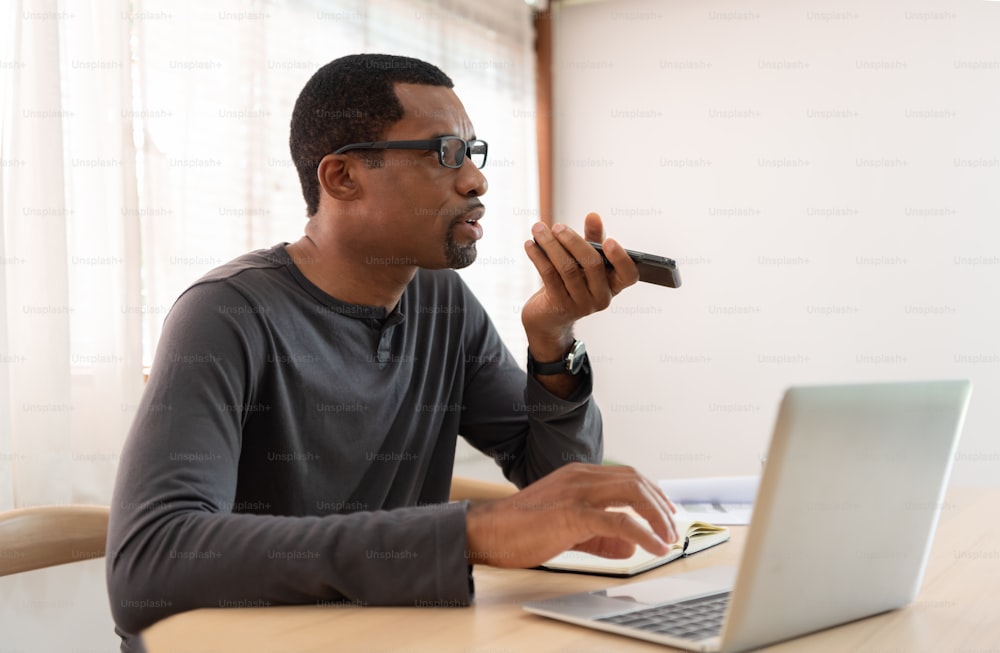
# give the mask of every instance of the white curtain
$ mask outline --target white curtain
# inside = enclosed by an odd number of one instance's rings
[[[141,390],[140,322],[121,309],[138,302],[139,272],[135,206],[134,151],[127,114],[130,109],[129,36],[119,15],[129,4],[124,0],[105,2],[99,12],[76,3],[53,0],[22,0],[5,5],[5,36],[2,157],[3,161],[3,305],[0,350],[0,405],[5,406],[0,423],[0,507],[50,503],[108,501],[118,452],[129,418],[127,407],[135,403]]]
[[[534,63],[531,12],[523,0],[329,0],[273,2],[180,2],[173,0],[143,0],[137,4],[137,69],[141,89],[136,114],[142,125],[142,196],[144,270],[147,274],[146,343],[156,343],[162,319],[179,292],[207,270],[245,251],[297,239],[305,224],[305,206],[288,148],[288,122],[298,92],[318,67],[344,54],[366,51],[409,55],[435,63],[451,76],[480,137],[490,142],[488,211],[478,264],[463,273],[487,306],[512,349],[526,348],[518,312],[535,281],[521,246],[537,213],[537,162],[534,126]]]
[[[537,281],[520,247],[537,215],[537,175],[534,133],[534,60],[530,10],[522,0],[302,0],[244,1],[105,0],[98,9],[70,0],[18,0],[4,4],[2,40],[2,183],[0,187],[0,287],[4,293],[0,317],[0,508],[48,503],[108,502],[118,453],[142,389],[142,364],[151,360],[164,315],[181,290],[206,271],[243,252],[298,238],[304,226],[304,204],[287,146],[289,116],[298,91],[316,68],[341,55],[364,51],[404,54],[434,62],[453,78],[480,137],[490,142],[488,211],[479,262],[463,273],[516,353],[526,348],[518,311]]]

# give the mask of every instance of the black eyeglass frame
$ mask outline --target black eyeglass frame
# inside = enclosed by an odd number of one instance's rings
[[[445,136],[433,139],[421,140],[385,141],[349,144],[338,149],[332,154],[342,154],[350,151],[361,150],[382,150],[389,149],[437,151],[439,163],[446,168],[455,169],[461,168],[467,158],[475,164],[472,157],[472,148],[477,145],[482,145],[482,164],[476,167],[481,170],[486,164],[488,151],[488,145],[486,141],[475,139],[468,141],[456,136]],[[463,161],[457,166],[446,163],[445,158],[444,143],[448,140],[459,140],[465,145],[465,152]]]

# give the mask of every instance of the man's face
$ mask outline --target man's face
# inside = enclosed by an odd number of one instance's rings
[[[371,223],[365,226],[391,238],[378,238],[383,258],[389,251],[394,260],[427,268],[461,268],[470,265],[476,258],[476,242],[483,233],[478,221],[485,209],[478,198],[487,191],[487,182],[481,171],[468,160],[459,168],[448,168],[440,164],[437,151],[384,150],[384,166],[366,171],[366,195]],[[444,87],[413,84],[397,84],[394,89],[405,111],[404,117],[386,131],[380,140],[421,140],[447,136],[458,136],[468,141],[475,138],[473,127],[459,99],[452,90]]]

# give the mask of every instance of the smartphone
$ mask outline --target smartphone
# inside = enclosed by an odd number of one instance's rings
[[[681,284],[681,279],[674,260],[656,255],[626,249],[625,251],[636,264],[639,272],[639,280],[645,282],[673,288],[678,288]],[[602,244],[589,242],[601,255],[607,268],[614,268],[604,253]]]

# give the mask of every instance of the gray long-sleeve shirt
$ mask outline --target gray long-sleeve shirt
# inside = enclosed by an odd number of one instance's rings
[[[602,444],[600,413],[592,400],[589,375],[570,400],[557,398],[520,370],[478,302],[454,271],[418,271],[394,310],[341,303],[306,280],[281,245],[244,255],[206,275],[180,296],[167,318],[148,384],[122,454],[114,493],[107,551],[107,579],[113,614],[126,651],[134,633],[173,613],[196,608],[346,601],[358,605],[466,605],[471,599],[465,530],[465,504],[447,502],[457,435],[494,457],[508,478],[523,487],[569,461],[600,461]]]

